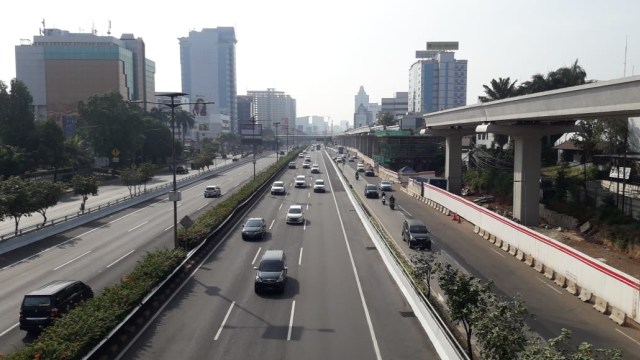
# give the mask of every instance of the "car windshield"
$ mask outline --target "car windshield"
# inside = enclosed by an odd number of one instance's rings
[[[324,185],[324,181],[322,180],[316,180],[315,184],[316,183],[318,185]]]
[[[368,190],[376,190],[376,189],[375,185],[367,185],[366,188]]]
[[[246,222],[245,227],[260,227],[262,223],[262,221],[258,219],[251,219]]]
[[[212,191],[216,190],[216,187],[214,186],[209,186],[205,189],[211,191]]]
[[[281,181],[276,181],[278,182],[274,182],[273,185],[275,187],[280,187],[284,186],[284,183]]]
[[[265,272],[277,272],[282,271],[283,267],[282,262],[278,260],[265,260],[260,263],[259,270]]]
[[[383,181],[382,180],[381,185],[385,186],[389,186],[390,184],[391,183],[387,181]]]
[[[51,302],[51,300],[49,296],[28,296],[24,298],[23,304],[24,306],[35,307],[46,307],[50,306]]]
[[[299,176],[295,179],[298,180],[305,180],[305,177],[303,176]]]
[[[426,227],[427,226],[419,225],[415,225],[410,227],[410,231],[414,233],[427,233],[428,231]]]
[[[288,214],[300,214],[302,213],[302,209],[300,208],[290,208],[288,212],[290,213]]]

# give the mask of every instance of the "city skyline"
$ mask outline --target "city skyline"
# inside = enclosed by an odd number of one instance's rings
[[[293,1],[282,1],[277,4],[254,1],[242,1],[226,4],[213,4],[197,1],[186,7],[160,11],[141,4],[113,1],[96,13],[79,1],[71,1],[63,7],[56,3],[28,0],[23,5],[31,10],[17,13],[4,21],[0,41],[0,79],[8,85],[15,76],[15,47],[24,39],[32,41],[45,20],[46,28],[57,28],[74,32],[91,32],[93,28],[98,35],[106,35],[111,22],[111,36],[118,38],[123,34],[132,34],[145,40],[147,57],[156,63],[156,91],[181,91],[179,38],[188,36],[190,30],[200,31],[205,28],[235,27],[237,40],[237,94],[242,95],[251,90],[274,88],[285,92],[297,100],[297,116],[326,116],[337,122],[353,119],[353,99],[362,85],[373,103],[408,90],[409,68],[415,61],[415,51],[423,49],[428,41],[458,41],[461,45],[455,57],[468,60],[467,104],[475,104],[478,96],[484,95],[482,86],[499,77],[508,77],[521,83],[538,73],[544,74],[577,61],[587,72],[587,79],[608,80],[638,74],[640,70],[640,30],[634,24],[634,17],[640,10],[640,4],[633,1],[617,1],[604,7],[599,2],[570,0],[562,2],[545,0],[529,3],[518,3],[502,0],[484,4],[471,1],[444,3],[430,1],[400,0],[391,6],[382,2],[354,1],[347,4],[331,1],[320,4],[303,4]]]

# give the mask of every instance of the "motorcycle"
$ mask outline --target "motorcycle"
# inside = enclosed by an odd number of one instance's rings
[[[395,206],[395,199],[391,200],[393,199],[390,199],[389,206],[391,210],[394,210]]]
[[[359,175],[356,171],[355,178],[357,181],[359,179]]]
[[[384,197],[382,197],[382,204],[385,205],[386,203],[386,198]]]

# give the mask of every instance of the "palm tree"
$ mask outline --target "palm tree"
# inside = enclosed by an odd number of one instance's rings
[[[193,115],[189,112],[185,111],[181,109],[177,109],[174,114],[175,118],[176,124],[175,124],[179,131],[180,132],[182,141],[181,142],[184,148],[185,137],[186,133],[189,128],[193,128],[195,124],[195,120]]]
[[[491,87],[483,85],[486,96],[480,96],[479,99],[482,103],[508,98],[517,95],[517,90],[515,86],[518,80],[511,82],[510,77],[506,78],[492,79],[490,83]]]

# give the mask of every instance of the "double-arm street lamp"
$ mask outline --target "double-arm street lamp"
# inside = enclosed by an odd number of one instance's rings
[[[275,127],[275,132],[276,148],[277,162],[279,159],[279,151],[278,134],[278,125],[280,125],[280,122],[274,122],[273,124]]]
[[[254,116],[250,118],[250,120],[252,123],[252,128],[253,134],[252,138],[253,152],[253,179],[255,179],[256,175],[256,161],[255,154],[256,150],[255,141],[255,129],[256,121],[255,116]]]

